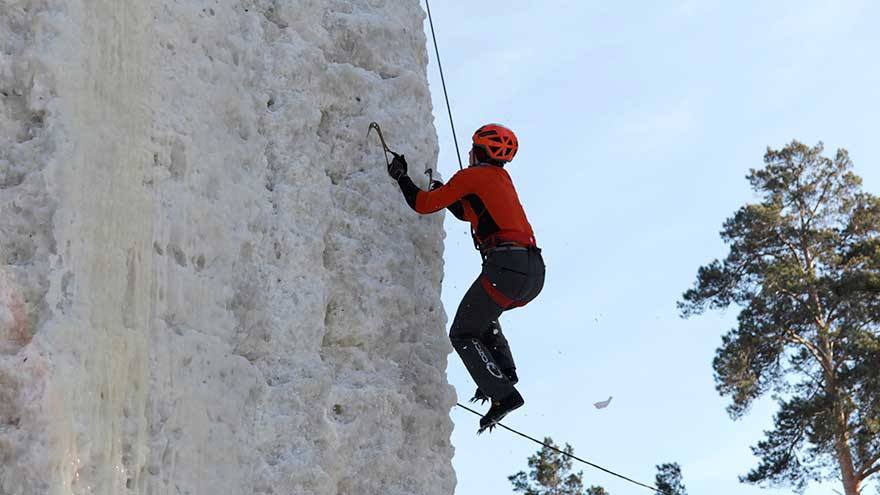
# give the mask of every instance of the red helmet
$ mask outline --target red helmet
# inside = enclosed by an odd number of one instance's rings
[[[510,129],[498,124],[488,124],[477,129],[473,136],[473,146],[478,147],[484,150],[490,159],[501,162],[508,162],[512,160],[517,152],[518,148],[518,142],[516,136]]]

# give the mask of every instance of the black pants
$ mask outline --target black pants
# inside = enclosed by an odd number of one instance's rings
[[[481,391],[494,400],[499,400],[512,393],[514,389],[505,372],[516,368],[507,340],[503,335],[497,320],[504,311],[527,304],[541,292],[544,283],[545,267],[539,250],[534,248],[527,250],[501,250],[493,252],[485,258],[481,275],[470,287],[459,306],[450,331],[452,345],[463,361],[469,373]]]

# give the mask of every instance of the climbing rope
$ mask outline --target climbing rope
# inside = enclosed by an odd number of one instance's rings
[[[497,422],[498,426],[511,432],[557,452],[570,458],[619,478],[657,493],[661,493],[656,487],[641,483],[632,479],[600,466],[585,460],[540,441],[532,437]],[[466,410],[478,416],[483,417],[482,414],[459,403],[456,403],[457,406]]]
[[[451,127],[456,150],[456,155],[459,163],[460,169],[463,169],[459,147],[455,130],[451,107],[445,82],[444,72],[442,66],[433,23],[429,1],[430,0],[426,0],[427,11],[436,55],[443,89]]]

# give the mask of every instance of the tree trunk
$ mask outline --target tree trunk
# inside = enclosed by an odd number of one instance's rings
[[[850,448],[848,420],[836,380],[836,375],[830,362],[826,372],[826,381],[829,391],[832,396],[832,411],[835,428],[835,448],[840,469],[845,495],[859,495],[861,480],[856,473]]]
[[[860,479],[856,473],[850,448],[850,436],[848,419],[844,402],[837,381],[837,371],[834,365],[834,353],[828,337],[829,328],[817,320],[819,345],[822,350],[822,357],[821,362],[824,372],[824,376],[827,389],[832,401],[831,411],[834,428],[834,439],[835,449],[844,487],[845,495],[859,495]]]
[[[853,465],[853,461],[849,446],[848,435],[845,434],[837,439],[836,444],[837,454],[842,476],[842,480],[844,487],[845,495],[859,495],[861,481],[857,476]]]

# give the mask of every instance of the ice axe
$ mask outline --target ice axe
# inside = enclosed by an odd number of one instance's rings
[[[398,156],[395,152],[390,149],[387,145],[380,127],[377,122],[370,122],[367,136],[369,139],[370,132],[374,130],[376,131],[379,137],[384,153],[386,165],[390,165],[390,161],[388,157],[389,152],[393,156]]]
[[[379,137],[384,153],[386,164],[386,166],[390,166],[390,161],[388,157],[389,152],[392,156],[396,157],[399,155],[388,147],[384,138],[381,128],[378,123],[374,121],[369,124],[367,136],[369,139],[370,132],[375,130]],[[433,181],[433,170],[429,167],[424,173],[429,176],[429,188]]]

